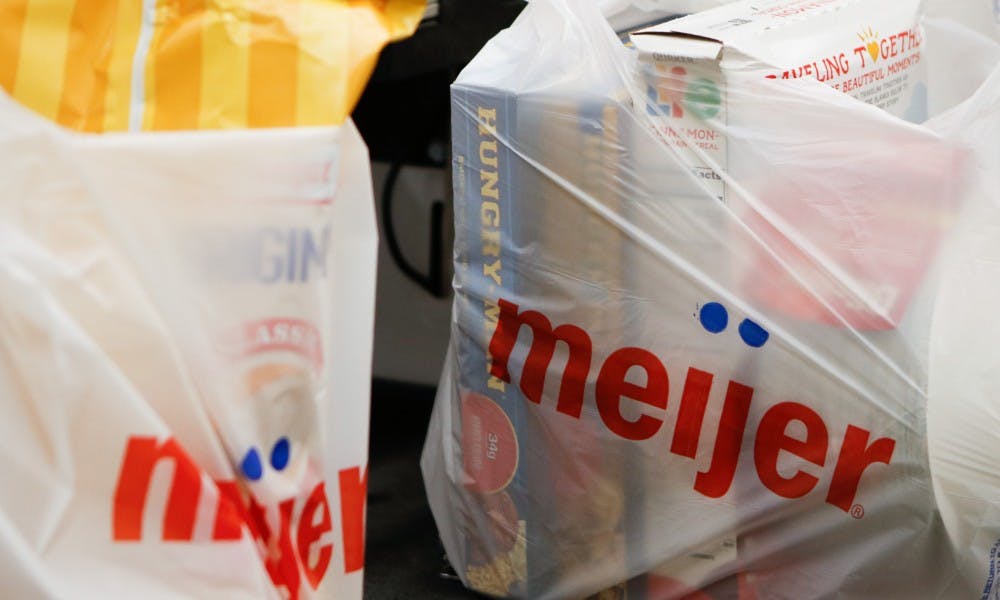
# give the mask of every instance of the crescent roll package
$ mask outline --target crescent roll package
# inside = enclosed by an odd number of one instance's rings
[[[423,12],[421,2],[224,2],[30,0],[5,4],[0,21],[0,157],[0,467],[0,552],[4,596],[67,598],[362,598],[370,372],[377,239],[367,149],[348,117],[385,42],[412,33]]]
[[[1000,121],[1000,45],[945,14],[929,18],[915,2],[778,0],[733,3],[694,15],[620,32],[594,2],[535,0],[469,64],[452,86],[456,249],[455,298],[452,339],[422,460],[428,496],[449,558],[467,586],[495,597],[660,599],[969,598],[996,590],[996,479],[988,475],[991,388],[958,378],[958,371],[986,381],[990,356],[952,368],[986,305],[949,308],[965,296],[946,287],[979,271],[958,266],[985,251],[998,177],[994,136]]]

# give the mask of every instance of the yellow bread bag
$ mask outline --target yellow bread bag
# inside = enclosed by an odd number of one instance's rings
[[[88,132],[276,127],[341,124],[349,116],[375,65],[380,49],[388,42],[411,34],[422,16],[423,0],[12,0],[0,6],[0,86],[22,104],[65,127]]]

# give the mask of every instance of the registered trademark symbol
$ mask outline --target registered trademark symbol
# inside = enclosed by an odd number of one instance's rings
[[[861,519],[864,517],[865,511],[864,507],[859,504],[854,504],[851,509],[851,515],[856,519]]]

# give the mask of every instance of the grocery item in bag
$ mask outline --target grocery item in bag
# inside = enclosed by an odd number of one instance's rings
[[[925,265],[933,259],[940,230],[934,211],[961,159],[954,151],[942,155],[938,147],[904,139],[888,154],[873,153],[864,172],[836,171],[836,154],[798,156],[799,165],[816,160],[813,169],[829,169],[831,180],[852,179],[860,186],[878,186],[883,173],[895,173],[900,183],[879,191],[880,201],[899,206],[884,222],[854,218],[863,207],[845,206],[842,212],[831,206],[813,213],[797,199],[803,195],[831,192],[805,188],[794,170],[755,172],[757,148],[741,143],[725,130],[756,127],[778,120],[770,107],[742,101],[761,79],[813,79],[913,123],[926,120],[928,99],[923,28],[919,20],[919,2],[779,2],[740,2],[641,30],[631,36],[639,52],[641,80],[646,90],[645,102],[658,131],[679,153],[712,195],[746,213],[742,220],[767,239],[770,247],[780,246],[784,260],[799,262],[823,260],[846,269],[847,283],[821,276],[810,281],[834,306],[822,306],[779,270],[762,273],[766,258],[748,276],[773,280],[765,301],[804,318],[870,329],[889,329],[897,323],[920,284]],[[726,189],[726,175],[738,178],[752,195],[767,195],[776,217],[789,220],[820,219],[829,224],[826,234],[817,229],[805,250],[802,242],[787,239],[751,208],[742,209],[736,191]],[[844,241],[853,238],[869,245],[863,259],[851,255],[853,247],[844,248]],[[909,260],[918,250],[924,252],[923,260]],[[722,175],[711,166],[721,166]]]
[[[595,597],[622,598],[962,598],[981,585],[975,574],[957,571],[953,545],[941,522],[928,455],[926,421],[929,322],[936,281],[932,268],[962,206],[981,182],[982,144],[969,143],[962,132],[992,123],[996,91],[971,74],[961,120],[943,112],[921,126],[809,78],[766,78],[776,64],[727,81],[724,118],[696,112],[712,99],[692,69],[678,83],[696,91],[681,106],[726,140],[725,162],[693,144],[673,143],[662,133],[664,114],[650,105],[638,58],[590,3],[533,1],[512,27],[492,40],[453,85],[456,215],[456,296],[453,335],[422,462],[431,505],[450,559],[468,586],[491,595],[532,598]],[[881,304],[865,289],[862,266],[867,264],[907,292]],[[951,46],[970,39],[959,27],[942,34]],[[717,174],[726,187],[721,195],[698,167]],[[933,89],[937,73],[927,72],[927,88]],[[786,2],[804,9],[819,3]],[[775,11],[777,2],[753,6]],[[900,242],[900,229],[916,238]]]

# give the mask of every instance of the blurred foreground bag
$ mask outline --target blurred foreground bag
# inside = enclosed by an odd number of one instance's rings
[[[313,597],[360,598],[367,449],[368,395],[376,239],[366,152],[353,127],[267,131],[84,136],[59,130],[3,98],[0,108],[0,150],[3,187],[0,218],[0,393],[4,399],[0,433],[3,486],[0,497],[4,591],[16,597],[281,597]]]
[[[921,19],[918,3],[859,0],[742,2],[639,33],[626,46],[593,3],[538,0],[479,54],[453,85],[454,180],[456,208],[456,296],[452,341],[422,462],[430,503],[449,557],[467,586],[491,595],[527,598],[730,599],[993,598],[999,591],[1000,481],[989,458],[998,419],[989,386],[973,386],[948,370],[992,306],[942,286],[960,275],[956,265],[985,251],[1000,202],[996,142],[1000,127],[1000,44],[953,21]],[[979,360],[962,372],[983,379],[990,373],[986,337]]]
[[[83,131],[228,129],[237,131],[82,134],[61,129],[0,94],[0,479],[0,585],[6,598],[362,598],[371,344],[377,240],[367,150],[348,116],[386,40],[413,32],[423,5],[412,0],[247,2],[25,0],[0,7],[0,83],[17,101],[56,123]]]

